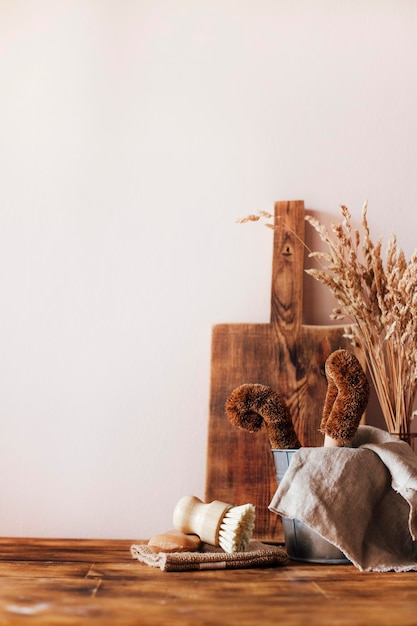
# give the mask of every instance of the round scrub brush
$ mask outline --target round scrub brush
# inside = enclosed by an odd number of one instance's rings
[[[354,354],[343,349],[339,349],[330,354],[325,363],[325,369],[328,385],[320,428],[321,432],[325,435],[325,445],[346,445],[352,440],[368,403],[370,392],[370,386],[365,373],[360,363]]]
[[[236,507],[217,500],[206,504],[194,496],[184,496],[176,505],[173,516],[174,527],[184,533],[190,533],[198,535],[202,541],[214,546],[220,546],[226,553],[242,552],[246,550],[253,533],[255,522],[255,507],[251,504],[246,504]]]
[[[253,432],[258,431],[264,426],[273,449],[294,449],[302,447],[300,443],[294,429],[290,412],[283,397],[277,392],[267,386],[256,383],[248,383],[238,386],[227,399],[225,407],[226,414],[231,424],[237,427]]]

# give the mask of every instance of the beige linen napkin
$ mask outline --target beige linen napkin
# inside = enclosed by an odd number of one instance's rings
[[[406,443],[379,429],[369,426],[359,426],[352,448],[301,448],[294,456],[269,506],[270,510],[278,514],[301,521],[339,548],[355,566],[362,570],[386,571],[391,570],[400,571],[417,570],[417,456]]]

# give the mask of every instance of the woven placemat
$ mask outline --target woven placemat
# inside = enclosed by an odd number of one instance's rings
[[[278,566],[285,564],[288,558],[284,549],[279,546],[269,545],[255,541],[251,541],[246,552],[226,553],[220,548],[215,548],[207,544],[203,544],[202,549],[197,552],[191,552],[155,553],[149,545],[135,544],[131,545],[131,554],[133,558],[152,567],[158,567],[164,572],[205,570],[216,569],[237,569]]]

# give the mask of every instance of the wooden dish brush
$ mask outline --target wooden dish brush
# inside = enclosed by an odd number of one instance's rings
[[[202,541],[214,546],[220,546],[226,553],[245,552],[252,537],[255,524],[255,508],[251,503],[235,506],[216,500],[210,503],[204,503],[198,498],[194,496],[183,496],[176,505],[173,516],[174,528],[184,533],[190,533],[198,535]]]

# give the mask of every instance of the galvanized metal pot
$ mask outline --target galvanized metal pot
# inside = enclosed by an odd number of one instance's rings
[[[285,546],[289,557],[296,560],[316,563],[337,564],[346,564],[350,562],[340,550],[302,522],[298,520],[282,517],[283,528],[285,541]],[[279,484],[287,470],[292,457],[297,451],[296,449],[272,449],[277,478]]]

